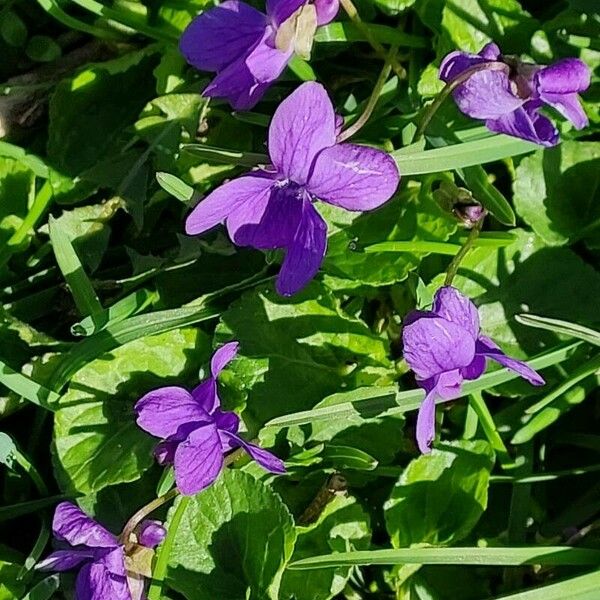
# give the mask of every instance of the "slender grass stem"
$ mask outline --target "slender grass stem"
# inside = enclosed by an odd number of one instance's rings
[[[356,134],[367,122],[376,106],[383,88],[388,78],[391,71],[391,65],[398,49],[394,47],[390,51],[364,110],[357,120],[338,136],[338,142],[342,142]]]

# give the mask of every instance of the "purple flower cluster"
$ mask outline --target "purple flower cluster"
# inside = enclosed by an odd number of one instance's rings
[[[37,569],[49,571],[65,571],[80,567],[76,582],[76,596],[78,600],[141,600],[143,596],[143,578],[140,574],[127,569],[125,546],[111,533],[83,512],[76,506],[68,502],[62,502],[56,508],[52,527],[55,538],[67,548],[55,551],[37,565]],[[166,532],[158,521],[144,521],[137,533],[137,545],[152,549],[162,542]]]
[[[506,356],[491,339],[481,334],[478,310],[474,304],[454,287],[446,286],[437,290],[431,311],[414,311],[405,318],[403,334],[404,358],[415,374],[419,385],[426,391],[426,396],[419,410],[417,422],[417,442],[422,453],[430,452],[435,433],[435,404],[436,398],[446,401],[457,397],[460,393],[463,380],[473,380],[479,378],[484,372],[488,358],[515,372],[535,386],[544,385],[544,379],[524,362]]]
[[[514,136],[545,146],[555,146],[559,141],[559,134],[553,123],[538,111],[547,104],[570,121],[578,129],[584,128],[589,122],[577,95],[589,88],[591,73],[586,64],[575,58],[562,59],[550,66],[542,66],[521,61],[516,57],[502,55],[497,44],[489,43],[477,55],[456,51],[446,56],[440,66],[440,79],[446,82],[452,81],[471,68],[474,72],[452,93],[460,111],[473,118],[484,120],[489,130]]]
[[[309,82],[303,84],[278,106],[270,125],[268,143],[271,165],[224,184],[212,192],[193,209],[186,222],[186,233],[199,235],[220,223],[226,224],[229,235],[235,244],[262,249],[284,248],[286,252],[276,286],[281,295],[292,295],[304,287],[317,273],[324,257],[327,244],[327,225],[314,206],[316,199],[353,211],[363,211],[377,208],[392,196],[399,184],[399,174],[394,160],[385,152],[369,147],[336,142],[340,124],[324,86]]]
[[[266,0],[266,15],[243,2],[236,0],[227,0],[218,6],[203,13],[192,21],[181,37],[180,48],[187,61],[200,70],[217,72],[216,76],[203,92],[205,96],[227,99],[235,110],[248,110],[258,103],[270,85],[279,77],[294,54],[308,58],[317,26],[326,24],[335,18],[339,7],[338,0],[315,0],[314,4],[307,0]]]
[[[163,440],[157,447],[155,453],[160,464],[173,464],[178,490],[185,495],[193,495],[211,485],[218,477],[224,465],[224,455],[240,446],[259,464],[268,471],[280,474],[286,471],[281,460],[261,448],[242,439],[238,434],[240,419],[235,413],[221,411],[217,387],[217,378],[222,369],[237,355],[238,342],[231,342],[216,350],[211,361],[211,376],[191,391],[175,386],[163,387],[150,392],[141,398],[136,404],[137,422],[142,429]]]

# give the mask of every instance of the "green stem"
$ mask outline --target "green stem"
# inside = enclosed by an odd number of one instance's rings
[[[191,499],[191,496],[182,496],[178,504],[175,509],[175,512],[170,522],[166,537],[163,543],[158,547],[156,562],[154,567],[152,580],[148,592],[148,600],[161,600],[163,585],[168,565],[168,560],[170,556],[177,530]]]
[[[164,504],[177,496],[179,493],[177,489],[173,488],[161,496],[155,499],[137,511],[128,521],[125,525],[119,537],[121,542],[122,543],[127,546],[129,544],[131,535],[137,526],[150,514]]]
[[[383,88],[390,74],[392,62],[398,49],[394,47],[391,49],[365,108],[365,109],[355,122],[338,136],[338,142],[342,142],[351,137],[361,129],[367,122],[376,106]]]
[[[444,284],[446,286],[450,286],[453,280],[456,275],[461,262],[466,255],[474,245],[476,240],[478,237],[483,225],[484,217],[477,221],[471,230],[464,244],[454,257],[448,267]]]
[[[340,0],[340,3],[351,20],[361,32],[367,41],[382,59],[387,60],[388,56],[385,48],[373,35],[371,31],[362,20],[355,5],[353,4],[352,0]],[[393,59],[390,62],[391,67],[400,79],[404,79],[406,76],[406,72],[404,68]]]
[[[420,122],[415,132],[412,142],[413,144],[421,138],[434,115],[448,96],[460,85],[466,81],[475,73],[484,70],[508,70],[507,64],[500,62],[485,62],[469,68],[464,71],[455,78],[446,84],[433,101],[424,111]]]
[[[35,197],[34,201],[25,218],[19,227],[6,243],[4,247],[0,249],[0,267],[4,265],[10,258],[16,249],[25,239],[30,230],[34,228],[51,204],[53,197],[53,191],[50,182],[46,181]]]
[[[499,459],[503,468],[511,468],[515,466],[513,461],[503,441],[498,432],[492,416],[485,402],[482,397],[481,393],[477,392],[469,395],[469,406],[473,409],[477,416],[484,432],[487,438]]]

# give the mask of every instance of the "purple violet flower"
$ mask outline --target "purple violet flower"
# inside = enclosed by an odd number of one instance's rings
[[[365,146],[335,142],[340,127],[333,106],[323,86],[312,81],[298,87],[276,110],[269,128],[268,148],[272,165],[227,182],[212,192],[193,209],[186,222],[186,232],[191,235],[203,233],[220,223],[225,223],[231,238],[236,245],[265,249],[285,248],[286,253],[276,284],[278,293],[288,296],[302,289],[317,273],[325,255],[327,243],[327,225],[313,205],[317,199],[353,211],[364,211],[377,208],[391,197],[398,186],[399,174],[394,160],[385,152]]]
[[[164,387],[150,392],[142,397],[135,406],[138,425],[147,432],[164,440],[156,447],[155,454],[160,464],[174,464],[176,486],[183,495],[194,495],[212,484],[218,477],[223,467],[225,453],[241,446],[262,468],[274,473],[285,473],[283,462],[271,453],[243,440],[238,434],[240,419],[234,412],[222,412],[217,389],[217,377],[222,370],[236,355],[239,344],[231,341],[219,348],[211,358],[211,376],[196,387],[191,393],[184,388],[173,386]]]
[[[130,573],[126,565],[126,557],[124,545],[111,533],[70,502],[61,502],[56,508],[52,527],[55,538],[62,544],[72,548],[57,550],[36,565],[36,569],[48,571],[66,571],[81,566],[76,581],[76,600],[139,600],[143,591],[143,581],[138,573]],[[150,550],[163,541],[166,531],[157,521],[149,521],[141,524],[138,543]],[[142,533],[151,530],[153,534],[149,535]]]
[[[522,62],[516,57],[502,55],[498,46],[490,42],[477,55],[455,51],[445,57],[440,66],[440,78],[445,82],[450,82],[466,70],[477,65],[482,65],[482,70],[476,71],[452,93],[460,111],[473,118],[485,120],[486,125],[490,130],[524,139],[545,146],[555,146],[559,141],[559,134],[553,123],[538,111],[545,105],[550,106],[571,122],[577,130],[587,126],[588,121],[577,94],[586,90],[590,86],[591,75],[589,67],[579,59],[571,58],[563,59],[549,66],[543,66]]]
[[[481,335],[479,316],[476,306],[454,287],[444,286],[436,292],[431,311],[413,311],[406,317],[403,330],[404,358],[415,374],[418,384],[427,392],[419,411],[417,421],[417,442],[421,452],[428,453],[435,434],[435,400],[438,396],[444,401],[458,397],[464,379],[473,380],[478,378],[484,373],[487,357],[515,372],[535,386],[544,385],[544,379],[524,362],[509,357],[489,338]]]
[[[333,20],[338,12],[339,0],[285,0],[266,0],[266,15],[247,4],[237,0],[227,0],[218,6],[199,15],[188,26],[180,39],[180,50],[188,62],[198,69],[217,72],[216,76],[203,92],[203,96],[226,98],[235,110],[248,110],[258,103],[268,88],[280,75],[294,54],[309,58],[316,28]]]

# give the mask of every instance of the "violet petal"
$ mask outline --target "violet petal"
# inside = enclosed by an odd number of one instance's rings
[[[220,346],[214,353],[211,359],[211,370],[212,376],[215,380],[224,368],[235,358],[239,348],[239,342],[233,341]]]
[[[272,163],[282,175],[293,180],[296,184],[303,185],[308,179],[313,161],[317,154],[326,147],[333,146],[336,140],[336,121],[333,106],[323,86],[315,82],[306,82],[301,85],[280,104],[275,112],[269,128],[268,148]]]
[[[94,558],[94,551],[88,550],[72,549],[74,550],[59,550],[52,553],[47,557],[36,564],[36,569],[44,571],[52,571],[59,572],[69,570],[79,565],[83,562]]]
[[[223,452],[218,432],[215,423],[210,423],[195,430],[179,445],[175,453],[174,467],[177,487],[183,495],[194,495],[212,484],[218,478],[223,466]]]
[[[262,467],[266,470],[273,473],[282,474],[286,472],[284,463],[277,457],[268,451],[258,446],[245,441],[239,435],[228,433],[224,433],[227,437],[231,438],[232,442],[231,447],[241,447]]]
[[[524,106],[511,113],[497,119],[487,119],[486,126],[493,131],[510,135],[548,147],[555,146],[559,141],[559,134],[556,128],[548,118],[538,113],[536,108],[531,108]]]
[[[78,600],[132,600],[125,576],[117,576],[111,573],[102,562],[96,562],[84,566],[80,571],[77,577],[76,584],[76,596]]]
[[[279,294],[289,296],[297,292],[306,286],[317,273],[325,255],[327,243],[327,226],[325,222],[313,206],[310,201],[304,200],[302,206],[302,217],[295,236],[291,244],[287,249],[276,283],[276,288]]]
[[[416,428],[416,438],[419,449],[423,454],[427,454],[431,452],[431,445],[435,437],[435,397],[436,393],[435,388],[427,394],[420,407],[418,412]]]
[[[523,105],[525,101],[511,92],[511,83],[506,72],[495,70],[482,70],[472,74],[465,83],[461,84],[453,93],[456,104],[463,113],[473,118],[482,119],[496,119],[511,113]]]
[[[175,386],[168,386],[151,391],[144,395],[136,404],[134,409],[137,415],[136,422],[143,429],[154,436],[165,439],[176,435],[180,427],[189,423],[210,421],[210,416],[191,395],[188,391],[183,388]]]
[[[497,344],[487,337],[482,336],[478,339],[476,348],[477,354],[487,357],[495,361],[516,373],[528,381],[533,385],[538,386],[544,385],[545,381],[537,372],[522,361],[509,357],[501,350]]]
[[[186,233],[193,235],[202,233],[225,221],[228,215],[239,209],[246,203],[253,203],[262,197],[269,194],[272,180],[261,176],[247,175],[233,180],[222,185],[212,192],[193,209],[186,221]]]
[[[439,317],[421,318],[404,327],[403,332],[404,358],[419,379],[428,379],[444,372],[467,366],[471,363],[475,355],[475,341],[469,331],[457,324]]]
[[[371,210],[378,207],[391,198],[397,188],[400,178],[396,164],[389,154],[373,148],[352,144],[337,144],[321,151],[316,157],[307,187],[310,193],[322,200],[334,205],[353,211],[362,211]]]
[[[302,199],[305,194],[304,190],[293,184],[287,184],[279,185],[275,184],[272,188],[268,199],[263,197],[259,203],[249,204],[232,214],[227,223],[229,233],[234,242],[239,245],[253,247],[259,249],[274,249],[288,246],[293,240],[302,216]]]
[[[574,58],[567,58],[558,61],[551,65],[544,67],[537,71],[534,77],[535,82],[538,93],[563,94],[567,94],[581,92],[587,90],[591,82],[591,72],[588,66],[581,60]]]
[[[246,67],[258,84],[269,84],[275,81],[281,74],[294,53],[292,47],[287,51],[281,50],[273,46],[274,31],[269,29],[266,32],[262,40],[246,55],[245,62]]]
[[[315,0],[314,3],[317,14],[317,24],[320,26],[330,23],[336,16],[339,10],[339,0]]]
[[[210,71],[219,71],[241,56],[247,54],[250,50],[262,37],[267,24],[266,16],[246,3],[235,0],[227,0],[219,5],[204,12],[190,22],[180,38],[180,49],[188,63],[201,70]]]
[[[552,107],[564,117],[568,119],[577,129],[584,129],[589,123],[588,117],[583,109],[581,102],[577,94],[555,94],[544,92],[539,95],[541,100]]]
[[[451,286],[443,286],[437,290],[434,299],[432,311],[439,316],[462,327],[470,333],[475,340],[479,334],[480,324],[478,310],[472,301],[461,293],[455,288]]]
[[[111,548],[119,545],[116,537],[95,521],[83,512],[80,508],[69,502],[62,502],[57,505],[54,515],[52,529],[55,536],[58,540],[66,541],[73,546],[86,546],[92,548]]]

